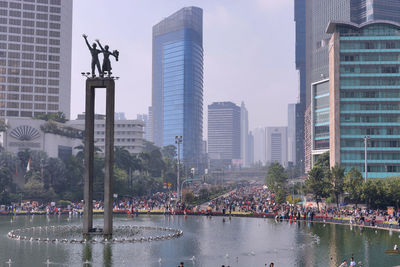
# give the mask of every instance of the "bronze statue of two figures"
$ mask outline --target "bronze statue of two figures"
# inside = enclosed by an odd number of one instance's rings
[[[87,35],[84,34],[82,35],[90,51],[92,57],[91,66],[91,73],[93,78],[96,77],[95,70],[96,66],[100,77],[104,77],[105,73],[106,74],[110,77],[112,72],[111,71],[112,69],[110,60],[110,56],[114,56],[117,62],[119,55],[119,51],[115,50],[111,52],[108,45],[102,46],[99,40],[94,40],[98,43],[93,43],[91,47],[87,39]],[[100,66],[99,57],[97,56],[101,53],[103,53],[103,63],[101,67]],[[101,50],[97,49],[97,44],[99,45],[100,49]]]

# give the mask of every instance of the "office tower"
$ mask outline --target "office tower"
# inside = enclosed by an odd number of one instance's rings
[[[396,0],[343,0],[339,1],[325,0],[295,0],[296,42],[296,68],[299,72],[299,102],[296,111],[296,148],[297,162],[306,161],[304,157],[311,157],[311,155],[305,155],[301,152],[306,150],[311,152],[312,148],[299,149],[305,145],[303,138],[310,138],[305,135],[305,132],[311,132],[311,129],[304,129],[304,123],[305,111],[311,104],[311,92],[312,85],[322,80],[329,78],[328,49],[328,45],[330,37],[326,32],[326,27],[330,21],[340,21],[360,23],[375,20],[381,20],[400,21],[400,1]]]
[[[329,98],[330,100],[329,83],[329,79],[326,79],[312,84],[311,95],[312,101],[309,107],[310,111],[310,120],[307,120],[311,126],[310,133],[307,144],[310,144],[311,148],[311,154],[308,158],[311,162],[307,162],[309,166],[313,166],[318,156],[324,153],[329,150],[330,146],[329,137],[329,131],[330,127],[329,124],[330,116],[329,118],[330,107]]]
[[[306,60],[306,11],[307,6],[306,0],[294,0],[294,5],[295,13],[294,18],[296,27],[295,46],[295,62],[299,77],[299,92],[298,103],[296,104],[295,131],[296,136],[295,143],[296,160],[295,164],[303,168],[302,164],[304,160],[304,120],[306,105],[307,78],[306,76],[307,62],[309,65],[310,62]]]
[[[266,164],[266,135],[265,129],[264,127],[260,127],[253,130],[254,142],[254,164],[261,166]]]
[[[118,120],[126,120],[126,117],[124,112],[115,112],[115,118],[113,119]]]
[[[150,105],[148,108],[148,122],[146,128],[145,136],[145,140],[149,141],[150,142],[154,142],[153,135],[153,121],[152,108]]]
[[[248,142],[249,150],[249,165],[253,165],[254,163],[254,137],[252,131],[250,131],[249,134],[249,144]]]
[[[283,166],[287,166],[287,127],[266,127],[266,160],[267,164],[270,163],[275,163],[275,162],[279,163]]]
[[[248,111],[243,101],[241,104],[241,115],[240,119],[241,135],[241,153],[240,151],[242,162],[242,166],[247,167],[248,167],[250,163],[249,159],[250,155],[249,138],[249,130]]]
[[[312,137],[312,118],[311,105],[309,105],[305,111],[304,122],[304,131],[305,129],[304,136],[304,156],[305,154],[304,163],[304,167],[305,173],[307,173],[311,170],[312,166]]]
[[[304,147],[296,149],[297,153],[296,159],[298,164],[305,160],[309,155],[303,155],[305,149],[311,151],[311,148],[304,148],[305,144],[305,132],[310,130],[305,128],[305,111],[311,103],[311,84],[329,76],[328,51],[328,44],[330,37],[325,31],[326,27],[331,20],[339,20],[350,21],[350,0],[333,1],[331,0],[295,0],[296,41],[296,67],[299,72],[299,105],[296,120],[297,145]]]
[[[149,123],[148,114],[137,114],[137,120],[140,120],[144,122],[143,132],[143,136],[144,140],[149,141],[148,139],[149,135],[148,130],[149,132],[148,127]]]
[[[352,167],[357,167],[364,175],[365,169],[365,157],[364,138],[367,139],[368,178],[383,178],[400,174],[400,142],[398,137],[400,133],[400,75],[400,23],[385,21],[373,21],[356,26],[356,25],[344,22],[331,22],[328,28],[328,33],[332,34],[330,54],[330,82],[329,86],[330,108],[330,129],[329,133],[330,143],[330,165],[340,164],[348,170]]]
[[[138,154],[142,152],[144,147],[143,140],[143,132],[144,122],[141,120],[116,120],[114,128],[114,147],[123,147],[132,154]],[[95,114],[95,121],[94,134],[95,146],[99,148],[101,153],[104,153],[105,145],[105,115]],[[85,114],[78,114],[77,119],[68,121],[66,124],[82,130],[86,129],[85,128]]]
[[[202,9],[195,7],[185,7],[160,22],[153,27],[153,66],[152,89],[153,139],[156,145],[163,146],[175,144],[175,136],[183,136],[183,141],[181,155],[186,165],[194,167],[198,165],[201,151],[202,137],[203,103],[203,56],[202,33]]]
[[[222,160],[231,164],[232,160],[236,160],[240,159],[241,151],[241,108],[233,103],[231,102],[215,102],[208,106],[208,153],[211,160]]]
[[[290,162],[295,165],[296,163],[296,108],[297,104],[289,104],[288,107],[288,117],[287,138],[287,147],[288,145],[287,158],[288,162]]]
[[[368,21],[379,20],[387,20],[396,22],[400,22],[400,1],[396,0],[351,0],[351,21],[360,24]]]
[[[48,0],[28,1],[6,0],[0,2],[0,117],[31,117],[39,114],[63,112],[68,120],[70,116],[71,88],[71,64],[72,30],[72,0]]]

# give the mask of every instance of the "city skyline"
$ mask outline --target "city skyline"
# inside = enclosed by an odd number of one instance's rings
[[[293,13],[286,10],[292,10],[293,2],[289,0],[278,3],[269,3],[254,0],[245,5],[223,1],[216,3],[212,1],[176,1],[172,3],[153,2],[149,4],[136,1],[122,1],[115,12],[119,12],[119,18],[107,25],[102,23],[102,19],[109,11],[105,8],[98,8],[98,13],[90,14],[84,12],[94,1],[74,1],[72,92],[71,119],[83,111],[83,81],[80,72],[89,70],[87,63],[88,55],[81,36],[82,32],[88,34],[91,41],[97,38],[109,44],[111,49],[118,49],[121,53],[120,63],[113,65],[115,75],[120,77],[116,99],[118,104],[117,112],[125,112],[128,118],[135,118],[137,113],[146,113],[151,100],[151,28],[157,22],[185,6],[197,6],[204,9],[204,115],[207,113],[207,105],[216,101],[233,101],[237,103],[245,102],[249,111],[250,130],[258,126],[279,125],[286,125],[287,115],[286,105],[297,101],[297,76],[294,65],[294,30]],[[131,31],[122,32],[115,29],[123,28],[128,15],[131,22]],[[283,16],[287,16],[277,28],[271,22]],[[104,108],[103,101],[98,101],[96,113],[101,113]],[[276,42],[270,43],[268,35],[275,35]],[[102,1],[96,1],[96,5],[105,7],[108,5],[101,5]],[[107,36],[102,32],[110,30]],[[103,97],[100,89],[98,96]],[[208,130],[204,124],[204,133]],[[278,31],[285,26],[285,31]],[[243,36],[240,41],[237,36]],[[128,14],[125,10],[133,12]],[[226,95],[231,96],[227,100]],[[204,116],[203,121],[208,119]]]

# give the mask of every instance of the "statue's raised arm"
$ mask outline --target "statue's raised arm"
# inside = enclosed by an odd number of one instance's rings
[[[94,40],[97,42],[99,46],[103,53],[105,50],[101,44],[99,40],[99,39]]]
[[[87,39],[88,36],[85,34],[82,35],[85,40],[86,43],[90,51],[92,49]]]
[[[85,40],[85,42],[89,49],[92,57],[91,66],[92,73],[92,77],[95,77],[95,70],[96,66],[99,73],[99,76],[103,76],[103,73],[100,67],[100,65],[98,55],[100,53],[102,53],[102,51],[97,49],[97,47],[96,43],[93,43],[91,47],[87,39],[88,36],[85,34],[82,35]]]

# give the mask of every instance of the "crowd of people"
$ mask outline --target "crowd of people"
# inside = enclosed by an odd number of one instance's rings
[[[132,213],[157,211],[174,214],[180,212],[187,213],[191,212],[196,213],[204,213],[208,215],[218,214],[247,213],[272,216],[277,219],[300,220],[302,219],[313,220],[315,216],[322,218],[344,218],[348,219],[350,224],[364,224],[367,220],[370,226],[374,226],[376,222],[385,222],[391,227],[400,227],[400,211],[374,210],[364,208],[348,207],[328,207],[322,204],[319,210],[316,206],[294,205],[286,203],[278,204],[275,201],[275,195],[264,186],[238,186],[235,190],[211,200],[204,205],[190,206],[182,202],[178,201],[174,192],[159,192],[147,197],[124,197],[114,202],[114,211],[121,212]],[[33,202],[22,202],[7,206],[2,206],[0,213],[6,214],[13,213],[37,213],[37,212],[49,214],[70,212],[74,214],[82,214],[83,206],[83,201],[72,203],[58,203],[54,202],[46,203]],[[95,201],[93,205],[94,210],[100,211],[104,209],[104,205],[103,201]]]

